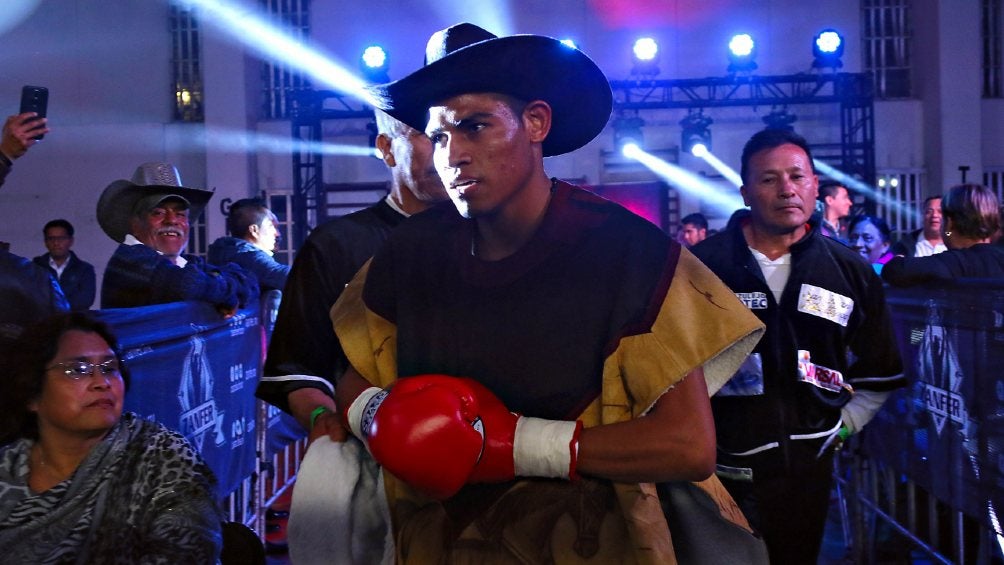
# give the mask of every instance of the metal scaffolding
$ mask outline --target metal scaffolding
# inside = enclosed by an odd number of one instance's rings
[[[291,125],[294,148],[292,155],[293,183],[292,212],[294,248],[299,249],[311,229],[327,219],[326,192],[323,175],[321,144],[322,138],[322,122],[326,120],[373,118],[373,110],[351,97],[332,91],[302,91],[295,101]]]
[[[611,81],[615,112],[625,110],[637,112],[670,109],[697,109],[723,107],[785,107],[803,105],[840,105],[840,139],[811,144],[815,157],[870,185],[875,183],[874,112],[872,81],[866,73],[808,73],[775,76],[741,75],[695,79]],[[293,188],[292,209],[294,246],[299,248],[311,228],[326,220],[326,193],[322,175],[321,126],[323,120],[373,118],[373,110],[351,97],[331,91],[306,91],[296,99],[292,122],[292,135],[296,149],[293,153]]]
[[[614,96],[614,109],[636,111],[671,109],[698,109],[722,107],[737,107],[817,105],[838,104],[841,115],[840,140],[811,143],[815,157],[870,185],[875,183],[874,116],[874,97],[871,77],[865,73],[802,73],[804,74],[767,76],[751,75],[736,75],[695,79],[610,81]]]

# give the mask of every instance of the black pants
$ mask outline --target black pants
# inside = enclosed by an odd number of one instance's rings
[[[816,462],[812,468],[796,476],[757,476],[754,472],[754,482],[750,483],[721,478],[722,482],[738,504],[753,527],[762,535],[767,546],[772,565],[811,565],[817,563],[827,516],[832,486],[832,454],[828,454]]]

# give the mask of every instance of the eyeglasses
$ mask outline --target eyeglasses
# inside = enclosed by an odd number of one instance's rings
[[[92,375],[95,368],[99,370],[100,374],[104,376],[120,374],[120,366],[118,360],[114,359],[96,364],[84,361],[72,361],[56,363],[45,369],[49,370],[57,368],[61,369],[65,375],[74,380],[79,380]]]

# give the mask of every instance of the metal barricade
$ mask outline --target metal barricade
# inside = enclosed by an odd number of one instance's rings
[[[883,563],[1004,564],[1004,535],[998,514],[1004,501],[1004,375],[1000,372],[1004,362],[1004,288],[984,281],[930,289],[890,289],[887,295],[910,386],[892,394],[870,425],[846,444],[835,464],[836,486],[845,524],[844,532],[849,560],[855,563]]]

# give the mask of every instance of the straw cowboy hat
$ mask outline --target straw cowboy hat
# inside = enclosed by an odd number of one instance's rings
[[[166,163],[145,163],[138,167],[130,180],[119,179],[113,182],[104,189],[97,203],[97,217],[99,224],[106,234],[117,242],[122,242],[126,235],[130,233],[130,219],[151,209],[158,204],[168,199],[179,199],[187,205],[190,219],[194,220],[200,215],[213,194],[211,190],[195,189],[182,186],[178,171],[173,165]]]
[[[551,106],[553,114],[551,131],[543,143],[543,156],[559,155],[578,149],[590,141],[606,126],[612,107],[612,96],[608,80],[594,62],[576,48],[568,46],[553,38],[537,35],[518,35],[499,37],[473,24],[460,23],[432,35],[426,47],[425,66],[397,81],[368,87],[378,100],[377,107],[419,131],[424,131],[429,117],[428,110],[437,103],[456,95],[477,92],[506,94],[525,101],[544,100]]]

